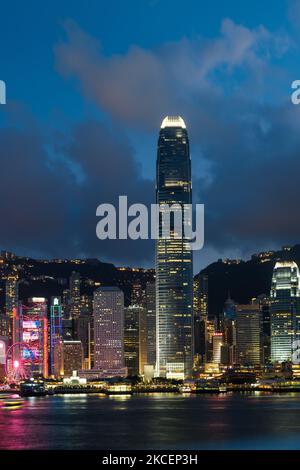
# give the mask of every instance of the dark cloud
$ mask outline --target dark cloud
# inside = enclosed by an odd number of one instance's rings
[[[298,206],[300,187],[298,183],[300,147],[300,108],[292,105],[289,98],[291,81],[298,77],[289,77],[279,60],[295,48],[295,44],[283,31],[272,33],[262,26],[250,29],[226,19],[222,23],[219,36],[211,39],[199,38],[192,40],[184,38],[176,43],[167,43],[152,51],[133,45],[125,54],[108,57],[97,39],[91,37],[69,20],[65,25],[66,39],[55,47],[57,69],[65,77],[76,78],[84,96],[99,107],[106,124],[93,120],[84,122],[65,131],[52,135],[36,130],[1,129],[0,138],[0,156],[4,170],[0,186],[1,220],[9,220],[1,235],[0,244],[6,247],[18,247],[19,251],[36,250],[48,256],[95,256],[117,262],[134,264],[153,263],[153,244],[146,242],[101,242],[95,237],[96,207],[102,202],[116,202],[118,195],[127,194],[130,202],[154,202],[154,182],[143,177],[137,158],[138,149],[131,147],[125,131],[148,133],[156,141],[160,119],[167,114],[181,114],[187,122],[190,137],[194,172],[194,201],[205,203],[206,219],[206,248],[195,256],[210,261],[219,255],[248,254],[255,250],[298,241],[300,225]]]
[[[99,204],[106,202],[117,203],[118,195],[127,194],[129,202],[150,203],[153,195],[153,184],[140,176],[139,167],[134,158],[133,150],[119,130],[114,132],[99,122],[89,121],[74,127],[64,136],[60,133],[48,135],[36,129],[5,128],[0,130],[0,147],[1,173],[0,178],[1,228],[0,243],[3,248],[16,250],[22,254],[28,254],[36,256],[59,257],[87,256],[128,263],[134,259],[141,264],[153,261],[153,255],[148,242],[137,243],[124,241],[123,243],[100,241],[96,238],[96,209]]]

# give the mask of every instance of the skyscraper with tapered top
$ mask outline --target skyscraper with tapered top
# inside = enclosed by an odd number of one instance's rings
[[[183,219],[187,215],[183,214],[181,236],[178,238],[178,226],[175,222],[176,214],[171,212],[170,223],[170,237],[163,237],[163,220],[165,208],[176,203],[177,207],[192,203],[191,165],[188,136],[185,123],[180,116],[167,116],[162,122],[159,136],[158,145],[156,175],[156,203],[160,206],[159,236],[156,242],[156,343],[157,350],[156,365],[157,375],[169,378],[183,378],[191,375],[193,360],[193,274],[192,253],[189,243],[185,238],[183,226],[185,222],[192,222]]]
[[[281,362],[291,360],[293,361],[293,352],[299,350],[297,342],[300,340],[300,275],[298,265],[292,261],[278,261],[275,265],[273,272],[270,301],[271,335],[271,360],[274,362]]]

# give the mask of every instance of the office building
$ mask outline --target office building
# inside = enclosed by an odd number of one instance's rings
[[[167,116],[162,123],[158,142],[157,161],[156,192],[156,201],[160,208],[159,227],[159,236],[156,242],[156,306],[157,312],[156,335],[156,363],[157,375],[164,377],[168,375],[189,377],[192,371],[194,349],[193,318],[193,272],[192,253],[190,245],[184,235],[184,225],[190,224],[192,220],[187,220],[186,213],[182,214],[183,205],[192,203],[191,174],[191,166],[188,136],[185,124],[182,118],[178,116]],[[170,234],[165,236],[166,220],[170,220]],[[170,213],[166,208],[176,204],[173,214],[169,219]],[[174,220],[178,221],[178,214],[182,221],[177,224]]]
[[[48,329],[47,306],[47,300],[43,297],[35,297],[28,299],[27,305],[19,304],[18,309],[14,310],[13,325],[13,343],[23,343],[28,347],[26,357],[16,359],[23,361],[24,365],[30,367],[33,373],[42,375],[47,378],[48,374]]]
[[[122,291],[117,287],[99,287],[94,293],[93,309],[94,323],[94,369],[119,369],[124,367],[124,296]]]
[[[82,369],[83,361],[83,350],[81,341],[72,340],[70,341],[63,341],[62,345],[63,347],[62,355],[63,359],[63,370],[64,376],[70,377],[73,371],[77,371]]]
[[[252,302],[254,303],[243,305],[236,305],[236,352],[237,356],[236,360],[238,364],[245,365],[258,365],[262,363],[262,359],[261,355],[262,351],[262,345],[261,341],[262,337],[262,322],[260,306],[258,302]]]
[[[50,366],[51,374],[54,374],[54,365],[55,361],[54,356],[55,349],[57,348],[59,343],[63,338],[62,321],[62,310],[61,301],[60,297],[52,297],[50,307]]]
[[[140,347],[139,338],[139,318],[141,307],[137,305],[131,305],[124,309],[124,354],[125,366],[127,367],[129,376],[135,376],[139,374],[139,351]]]
[[[80,313],[81,304],[80,291],[80,273],[73,271],[70,277],[69,284],[69,296],[70,294],[69,303],[69,313],[71,318],[75,318],[79,317]]]
[[[300,317],[299,300],[300,295],[299,288],[299,269],[296,263],[292,261],[280,261],[275,264],[273,272],[270,299],[271,344],[271,360],[274,362],[281,362],[293,359],[293,350],[298,348],[295,341],[299,340],[299,321]]]

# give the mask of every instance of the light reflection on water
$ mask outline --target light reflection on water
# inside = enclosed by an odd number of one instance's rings
[[[14,409],[0,409],[0,448],[17,449],[154,449],[300,449],[300,395],[295,393],[274,395],[254,392],[250,394],[196,395],[162,394],[132,395],[66,395],[25,399],[24,406]]]

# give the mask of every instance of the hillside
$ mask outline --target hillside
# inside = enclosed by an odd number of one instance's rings
[[[300,243],[292,247],[285,247],[281,250],[275,251],[264,252],[253,255],[249,261],[221,260],[211,264],[200,272],[196,277],[202,274],[208,275],[209,315],[219,315],[222,311],[224,303],[230,291],[230,297],[239,303],[248,303],[252,298],[262,294],[269,294],[271,285],[272,273],[276,260],[291,260],[296,262],[300,267]]]

